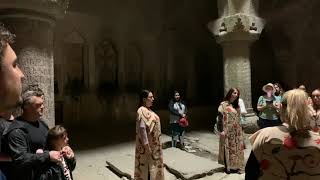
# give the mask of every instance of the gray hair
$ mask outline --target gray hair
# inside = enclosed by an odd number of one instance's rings
[[[22,97],[23,103],[22,102],[22,107],[31,103],[31,99],[33,96],[40,97],[44,96],[44,94],[42,90],[37,86],[31,86],[28,88],[32,88],[27,90],[23,93]]]

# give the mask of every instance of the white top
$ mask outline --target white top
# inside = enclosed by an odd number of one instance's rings
[[[241,115],[247,114],[247,113],[244,102],[240,97],[239,99],[239,103],[240,111]]]

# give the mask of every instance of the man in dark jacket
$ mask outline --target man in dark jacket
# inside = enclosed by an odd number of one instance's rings
[[[24,77],[24,76],[17,64],[17,57],[13,49],[11,48],[10,44],[13,43],[14,35],[7,30],[1,22],[0,25],[0,112],[4,112],[9,111],[14,108],[18,106],[21,101],[21,81]],[[0,166],[0,179],[6,179],[2,173],[2,169]]]
[[[30,90],[26,91],[23,95],[23,104],[22,106],[23,112],[22,116],[18,117],[17,120],[12,123],[4,135],[5,135],[8,145],[9,153],[12,157],[13,161],[11,172],[11,180],[33,180],[34,178],[41,169],[51,162],[59,162],[61,157],[60,151],[45,151],[40,154],[36,154],[36,152],[43,151],[46,142],[46,138],[48,130],[48,126],[46,124],[41,118],[44,109],[43,102],[43,92],[39,89],[37,90]]]

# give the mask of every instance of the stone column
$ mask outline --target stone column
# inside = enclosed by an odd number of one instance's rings
[[[217,41],[223,47],[224,65],[224,89],[225,95],[231,87],[236,87],[240,89],[241,97],[244,101],[248,112],[247,119],[250,122],[256,122],[257,118],[252,110],[251,83],[250,53],[250,46],[254,41],[258,39],[261,32],[264,26],[264,20],[256,16],[256,12],[258,4],[258,0],[218,0],[218,5],[220,18],[208,24],[209,28],[214,35]]]
[[[53,33],[56,19],[63,16],[68,5],[68,2],[63,0],[32,0],[28,1],[22,0],[18,0],[14,1],[10,0],[2,0],[0,3],[0,21],[4,23],[16,36],[15,44],[13,46],[19,59],[19,64],[26,77],[24,83],[24,87],[31,85],[37,85],[45,92],[45,106],[44,119],[51,128],[55,124],[54,113],[55,108],[54,103],[54,64]]]

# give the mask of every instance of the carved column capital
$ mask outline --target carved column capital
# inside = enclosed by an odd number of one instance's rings
[[[264,27],[265,22],[263,19],[256,16],[249,15],[245,14],[239,14],[223,17],[209,23],[208,27],[210,30],[214,35],[219,43],[230,41],[244,40],[249,41],[254,41],[258,39],[260,34]]]

